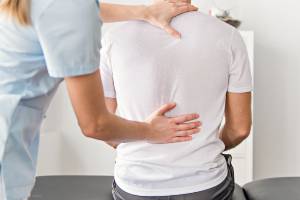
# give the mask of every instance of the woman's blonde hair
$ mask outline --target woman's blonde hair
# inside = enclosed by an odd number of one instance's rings
[[[4,12],[14,19],[22,25],[29,25],[30,23],[30,0],[0,0],[0,12]]]

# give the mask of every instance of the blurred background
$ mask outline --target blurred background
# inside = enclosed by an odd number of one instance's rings
[[[299,14],[300,2],[295,0],[214,0],[194,0],[193,3],[199,7],[201,12],[208,13],[213,8],[230,10],[232,16],[242,21],[241,31],[254,33],[253,48],[249,48],[254,54],[253,58],[254,78],[254,112],[253,145],[251,137],[247,151],[251,151],[249,155],[252,166],[248,168],[253,174],[254,179],[283,176],[300,176],[300,73],[300,18]],[[111,175],[113,170],[115,151],[101,142],[85,138],[80,132],[65,91],[64,86],[62,86],[52,104],[45,122],[43,126],[42,137],[38,168],[38,175],[82,174],[87,175]],[[118,3],[145,4],[151,2],[147,0],[106,0],[105,2]]]

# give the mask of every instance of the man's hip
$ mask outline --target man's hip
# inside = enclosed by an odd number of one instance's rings
[[[169,196],[160,196],[162,197],[156,196],[139,196],[130,194],[124,191],[114,182],[113,185],[113,189],[112,193],[115,200],[202,200],[200,199],[207,200],[230,200],[232,197],[234,190],[235,183],[234,182],[234,172],[233,167],[231,163],[232,157],[229,155],[224,155],[225,158],[227,162],[228,174],[225,180],[220,184],[212,188],[198,192],[188,194]]]

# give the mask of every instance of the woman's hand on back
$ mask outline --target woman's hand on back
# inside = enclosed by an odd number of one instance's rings
[[[179,38],[181,37],[180,33],[173,28],[170,24],[172,19],[177,16],[183,13],[192,11],[196,11],[199,9],[198,8],[192,5],[190,0],[157,0],[151,5],[147,6],[145,17],[145,21],[149,22],[151,24],[161,28],[174,37]]]
[[[153,130],[150,135],[145,139],[151,143],[171,143],[184,142],[192,140],[192,135],[199,133],[200,131],[201,122],[199,120],[198,122],[199,116],[198,114],[189,114],[173,117],[166,117],[165,114],[176,107],[176,103],[170,103],[163,106],[159,109],[150,115],[146,122],[150,124]],[[196,120],[198,121],[191,121]]]

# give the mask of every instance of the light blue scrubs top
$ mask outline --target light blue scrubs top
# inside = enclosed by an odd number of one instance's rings
[[[0,13],[0,200],[23,200],[28,198],[35,181],[36,165],[39,140],[39,129],[43,118],[53,95],[62,78],[92,73],[96,71],[99,65],[100,31],[99,8],[96,0],[31,0],[31,9],[32,26],[23,27],[8,18]]]

